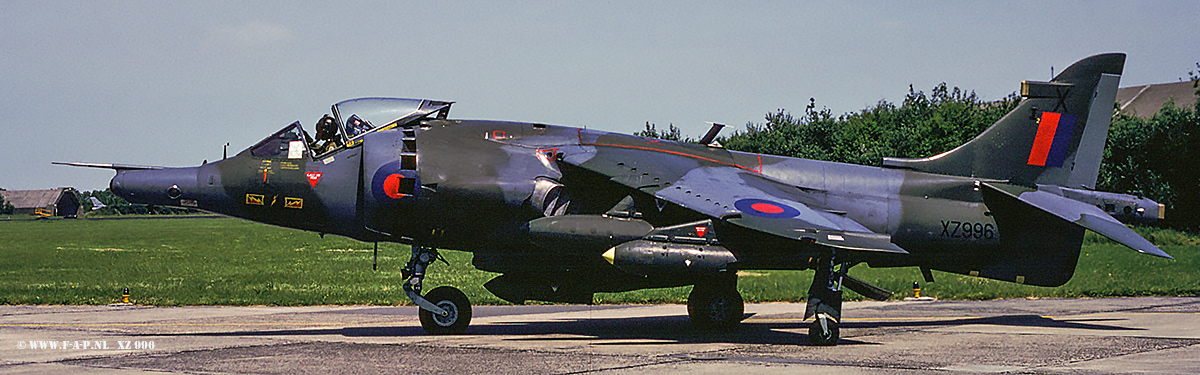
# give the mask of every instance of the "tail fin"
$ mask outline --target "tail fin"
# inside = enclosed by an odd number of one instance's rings
[[[98,210],[107,206],[100,201],[94,196],[91,197],[89,197],[92,204],[93,205],[91,210]]]
[[[1117,88],[1126,56],[1121,52],[1088,57],[1073,64],[1049,82],[1022,81],[1022,100],[1017,107],[974,139],[952,150],[935,156],[918,159],[884,158],[884,166],[933,173],[982,178],[1090,189],[1094,188],[1111,118]]]

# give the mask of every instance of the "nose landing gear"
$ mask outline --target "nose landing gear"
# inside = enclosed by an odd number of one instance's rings
[[[438,335],[460,334],[468,328],[472,315],[472,310],[469,300],[461,290],[448,286],[437,287],[422,297],[421,293],[422,284],[426,269],[435,260],[440,259],[444,262],[435,248],[413,245],[411,258],[407,264],[402,270],[402,274],[407,280],[403,285],[406,295],[421,308],[418,314],[423,329],[429,334]]]

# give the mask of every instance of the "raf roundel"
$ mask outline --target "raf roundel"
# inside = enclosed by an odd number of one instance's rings
[[[742,199],[735,202],[735,208],[744,213],[755,216],[767,218],[791,218],[799,215],[800,213],[797,209],[781,203],[763,199]]]

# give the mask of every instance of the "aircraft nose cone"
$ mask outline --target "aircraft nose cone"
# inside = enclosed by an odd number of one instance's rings
[[[115,194],[131,203],[166,205],[178,205],[181,198],[197,195],[197,176],[198,168],[169,168],[153,170],[120,170],[110,183],[110,187]]]

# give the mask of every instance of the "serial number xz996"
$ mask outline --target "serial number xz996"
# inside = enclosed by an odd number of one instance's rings
[[[941,222],[943,229],[941,233],[942,237],[969,239],[995,239],[997,234],[993,223],[986,223],[942,220]]]

